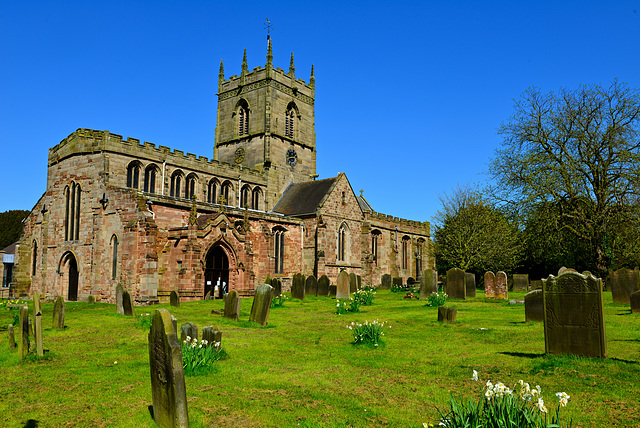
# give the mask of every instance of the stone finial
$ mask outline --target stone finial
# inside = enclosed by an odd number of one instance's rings
[[[290,61],[289,72],[288,73],[291,78],[295,79],[295,71],[294,58],[294,54],[295,53],[291,52],[291,57]]]
[[[246,47],[244,50],[242,65],[242,70],[241,72],[243,75],[247,73],[248,66],[247,64],[247,60]]]
[[[223,83],[225,78],[224,75],[224,71],[223,60],[221,59],[220,63],[219,76],[218,74],[219,80],[219,88],[222,83]]]
[[[270,72],[273,67],[273,62],[272,45],[270,37],[268,40],[267,60],[266,66],[267,72]]]
[[[197,199],[195,195],[193,195],[191,199],[192,199],[192,203],[190,215],[189,220],[189,225],[193,225],[197,224],[197,205],[196,203]]]
[[[309,85],[311,88],[315,88],[315,79],[314,70],[314,66],[312,63]]]

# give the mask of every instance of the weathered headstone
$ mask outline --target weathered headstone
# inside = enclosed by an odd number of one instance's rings
[[[222,332],[218,330],[217,326],[205,326],[202,330],[202,340],[206,342],[206,346],[215,346],[218,351],[220,349],[221,345]]]
[[[329,291],[330,281],[327,275],[322,275],[318,281],[318,288],[317,295],[320,296],[327,296],[329,295]]]
[[[120,284],[119,283],[116,287],[116,310],[118,314],[124,315],[123,298],[124,287]]]
[[[496,297],[497,299],[501,299],[508,300],[508,278],[506,273],[500,270],[496,275],[495,279]]]
[[[542,280],[531,280],[530,283],[530,288],[531,290],[535,290],[539,289],[542,290]]]
[[[124,315],[129,316],[135,316],[135,311],[132,297],[126,289],[123,293],[122,297],[123,299],[123,303]]]
[[[640,291],[636,291],[630,294],[630,300],[631,312],[634,313],[640,313]]]
[[[447,294],[450,299],[466,299],[465,272],[458,268],[452,268],[447,271]]]
[[[513,277],[513,291],[527,291],[529,288],[529,275],[527,274],[514,274]]]
[[[358,290],[362,289],[362,279],[360,275],[356,275],[357,288]]]
[[[282,283],[279,278],[274,278],[273,277],[272,282],[270,285],[274,288],[274,296],[280,296],[282,293]]]
[[[175,307],[179,307],[180,305],[180,298],[178,293],[176,290],[172,290],[170,294],[170,306]]]
[[[65,319],[65,305],[64,300],[62,296],[58,296],[55,301],[53,313],[53,328],[64,329]]]
[[[572,268],[568,268],[564,266],[558,270],[558,276],[562,274],[562,273],[569,272],[577,272],[576,270]]]
[[[392,277],[392,286],[398,288],[402,288],[404,287],[403,283],[403,279],[400,277]]]
[[[266,279],[264,283],[270,285],[272,285],[272,280],[269,274],[268,274]]]
[[[294,274],[291,289],[291,297],[300,300],[304,300],[305,294],[305,279],[303,274],[299,273]]]
[[[212,300],[212,293],[210,289],[205,295],[204,300]]]
[[[189,427],[186,391],[180,342],[172,325],[171,314],[165,309],[157,309],[154,314],[149,334],[149,356],[154,420],[159,427]]]
[[[640,280],[640,276],[637,270],[623,268],[611,273],[609,284],[611,289],[613,301],[615,303],[630,304],[630,294],[638,290]]]
[[[197,327],[194,323],[190,322],[186,322],[181,326],[180,333],[180,343],[184,343],[188,336],[193,342],[194,338],[197,342],[198,338],[198,331]]]
[[[267,322],[270,311],[272,300],[274,296],[274,291],[273,287],[267,284],[262,284],[257,287],[252,306],[249,321],[258,323],[264,326]]]
[[[556,277],[550,275],[543,283],[543,298],[545,345],[546,354],[570,354],[586,356],[606,357],[606,342],[602,293],[602,281],[592,276],[584,276],[576,272],[568,271]]]
[[[34,304],[34,336],[37,354],[39,356],[44,356],[43,343],[42,315],[40,296],[38,292],[34,292],[33,298]]]
[[[224,297],[225,306],[224,309],[224,317],[230,319],[238,321],[240,313],[240,308],[241,300],[236,290],[230,290]]]
[[[95,304],[95,296],[91,295],[90,294],[87,298],[87,303],[91,304]]]
[[[28,306],[25,305],[19,308],[19,324],[18,329],[19,333],[18,350],[18,354],[20,358],[24,358],[28,354],[30,345],[29,336],[29,311]]]
[[[349,289],[350,293],[354,293],[358,290],[357,285],[357,279],[355,273],[354,274],[353,272],[349,274]]]
[[[14,328],[13,324],[9,324],[7,330],[8,331],[9,347],[11,349],[16,348],[16,346]]]
[[[318,284],[316,279],[313,275],[306,277],[305,288],[305,295],[316,296],[318,293]]]
[[[466,297],[476,297],[476,283],[475,274],[474,274],[470,272],[465,272],[465,276],[464,276],[466,292]]]
[[[438,279],[437,271],[433,269],[425,269],[422,273],[420,280],[420,291],[419,297],[422,301],[426,299],[433,293],[437,293],[438,289],[437,285]]]
[[[337,293],[337,285],[330,285],[329,288],[329,296],[332,297],[336,297]]]
[[[457,309],[455,308],[447,307],[443,306],[439,306],[438,309],[438,321],[441,322],[448,322],[452,323],[456,322],[457,314]]]
[[[338,276],[337,280],[336,291],[336,299],[350,299],[350,291],[349,276],[346,271],[341,271]]]
[[[544,322],[543,299],[543,290],[533,290],[526,294],[524,299],[525,309],[525,321]]]
[[[392,284],[392,279],[390,274],[383,274],[381,278],[381,284],[380,288],[383,289],[390,289]]]

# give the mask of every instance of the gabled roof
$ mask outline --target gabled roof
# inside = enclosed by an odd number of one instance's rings
[[[296,216],[316,213],[318,206],[324,201],[338,181],[339,177],[301,183],[294,183],[290,184],[274,207],[272,211],[278,213],[292,216]]]
[[[356,198],[360,207],[363,212],[373,213],[373,209],[366,199],[362,196],[362,192],[360,196],[356,196]]]
[[[18,242],[16,242],[8,246],[1,250],[0,251],[5,253],[6,254],[15,254],[15,249]]]

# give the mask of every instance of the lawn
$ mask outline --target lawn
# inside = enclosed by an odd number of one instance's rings
[[[178,309],[164,305],[178,320],[179,325],[190,320],[200,328],[214,324],[223,332],[222,344],[229,358],[216,362],[214,370],[205,375],[185,378],[191,427],[217,426],[226,427],[366,427],[371,426],[422,427],[423,422],[436,422],[438,407],[444,409],[451,395],[476,398],[487,380],[513,385],[520,379],[541,387],[548,408],[556,410],[555,392],[563,391],[572,396],[562,414],[567,419],[573,418],[575,427],[640,427],[640,315],[631,314],[628,306],[612,303],[611,293],[604,293],[608,359],[544,355],[543,324],[524,322],[524,306],[476,298],[446,302],[458,310],[456,324],[437,323],[437,309],[426,306],[424,301],[402,299],[404,294],[378,291],[372,306],[361,307],[361,313],[334,315],[335,299],[310,296],[303,301],[290,299],[282,307],[272,308],[267,327],[248,322],[252,299],[243,299],[240,321],[235,322],[210,312],[224,309],[222,300],[182,303]],[[115,305],[68,302],[66,306],[66,330],[51,329],[53,304],[43,304],[45,359],[19,361],[16,350],[9,350],[6,331],[2,331],[0,343],[0,426],[19,427],[31,419],[39,421],[39,427],[88,426],[154,426],[149,414],[151,400],[147,330],[137,319],[116,314]],[[353,337],[346,324],[375,320],[386,322],[384,341],[378,348],[352,344]],[[0,325],[11,323],[10,310],[1,310]],[[136,307],[136,314],[152,313],[155,307]],[[479,371],[479,383],[471,379],[473,369]],[[509,298],[522,299],[525,293],[511,293]]]

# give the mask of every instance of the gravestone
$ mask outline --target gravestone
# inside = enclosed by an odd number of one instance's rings
[[[531,280],[530,283],[530,289],[533,290],[542,289],[542,280]]]
[[[357,279],[355,273],[354,274],[353,272],[349,274],[349,289],[350,293],[354,293],[358,290],[357,285]]]
[[[322,275],[318,281],[318,288],[317,295],[320,296],[327,296],[329,295],[329,291],[330,281],[327,275]]]
[[[476,297],[476,283],[475,274],[469,272],[465,272],[465,275],[464,280],[465,278],[466,297]]]
[[[338,276],[336,288],[336,299],[350,299],[350,291],[349,276],[346,271],[341,271]]]
[[[120,284],[119,283],[116,288],[116,310],[118,314],[124,315],[123,298],[124,287]]]
[[[513,291],[527,291],[529,288],[529,275],[527,274],[514,274],[513,277]]]
[[[636,291],[630,294],[630,300],[631,312],[634,313],[640,313],[640,291]]]
[[[87,303],[91,304],[95,304],[95,296],[91,295],[90,294],[87,298]]]
[[[197,327],[194,323],[190,322],[186,322],[181,326],[180,333],[180,343],[184,343],[188,335],[193,342],[194,338],[197,342],[198,338],[198,331]]]
[[[44,356],[43,343],[42,314],[40,296],[38,292],[34,292],[33,300],[34,302],[34,336],[37,355]]]
[[[303,275],[298,273],[293,276],[293,280],[291,288],[291,297],[300,300],[304,300],[305,294],[305,279]]]
[[[177,318],[175,318],[172,314],[171,316],[171,320],[173,329],[177,336]]]
[[[623,268],[611,273],[609,283],[611,290],[613,301],[615,303],[630,304],[630,294],[638,290],[639,282],[639,275],[637,270]]]
[[[393,277],[392,280],[392,286],[396,288],[403,288],[403,279],[400,277]]]
[[[337,293],[337,285],[330,285],[329,288],[329,296],[332,297],[336,297]]]
[[[542,290],[533,290],[526,294],[524,299],[525,311],[525,321],[542,322],[544,321],[543,300],[543,294]]]
[[[205,295],[204,300],[211,300],[213,299],[211,290],[209,290]]]
[[[179,307],[180,305],[180,298],[178,292],[174,290],[172,290],[170,294],[170,306],[175,307]]]
[[[282,293],[282,282],[277,278],[273,278],[272,280],[272,284],[270,284],[274,289],[274,296],[280,296]]]
[[[235,289],[224,295],[225,308],[224,306],[224,317],[230,319],[237,321],[239,318],[240,312],[240,308],[241,300],[236,290]]]
[[[269,274],[268,274],[266,279],[264,283],[270,285],[272,285],[272,280]]]
[[[496,275],[495,279],[496,299],[501,299],[508,300],[508,280],[507,275],[504,271],[499,271]]]
[[[452,268],[447,271],[447,280],[446,284],[447,290],[447,294],[450,299],[466,299],[465,272],[458,268]]]
[[[29,335],[29,311],[28,306],[25,305],[20,307],[19,312],[19,320],[18,333],[19,331],[18,339],[19,337],[18,346],[18,354],[20,358],[24,358],[28,354],[30,346]]]
[[[495,274],[491,271],[487,271],[484,275],[484,290],[486,299],[495,299],[496,292],[495,285]]]
[[[568,268],[564,266],[558,270],[558,276],[562,274],[562,273],[569,272],[577,272],[576,270],[572,268]]]
[[[221,342],[222,332],[218,330],[217,326],[205,326],[202,330],[202,340],[207,342],[206,346],[215,346],[218,352],[221,346]]]
[[[270,311],[272,300],[274,295],[274,291],[273,287],[267,284],[262,284],[257,287],[251,310],[249,321],[258,323],[264,326],[267,322]]]
[[[64,300],[62,296],[58,296],[55,301],[53,312],[53,328],[64,329],[65,317],[65,305]]]
[[[307,277],[305,284],[305,295],[317,296],[318,292],[318,284],[316,278],[312,275]]]
[[[8,331],[9,347],[11,349],[13,349],[17,347],[15,340],[14,328],[13,324],[9,324],[7,330]]]
[[[165,309],[159,309],[154,312],[153,319],[149,334],[149,356],[154,420],[159,427],[189,427],[186,392],[181,347],[171,321],[171,314]]]
[[[122,295],[123,301],[124,316],[135,316],[135,311],[133,303],[133,300],[129,292],[125,290]]]
[[[433,269],[425,269],[422,274],[420,281],[420,292],[419,296],[420,300],[424,300],[428,298],[432,293],[437,293],[438,289],[437,286],[438,278],[437,271]]]
[[[381,284],[380,288],[383,289],[390,289],[392,284],[392,279],[390,274],[383,274],[381,278]]]
[[[357,288],[359,291],[362,287],[362,279],[360,275],[356,275]]]
[[[546,354],[569,354],[587,356],[606,357],[606,342],[602,293],[602,281],[592,276],[584,276],[576,272],[568,271],[556,277],[550,275],[543,283],[543,300],[545,343]]]
[[[457,314],[457,309],[455,308],[447,307],[443,306],[439,306],[438,309],[438,321],[441,322],[448,322],[452,323],[456,322]]]

